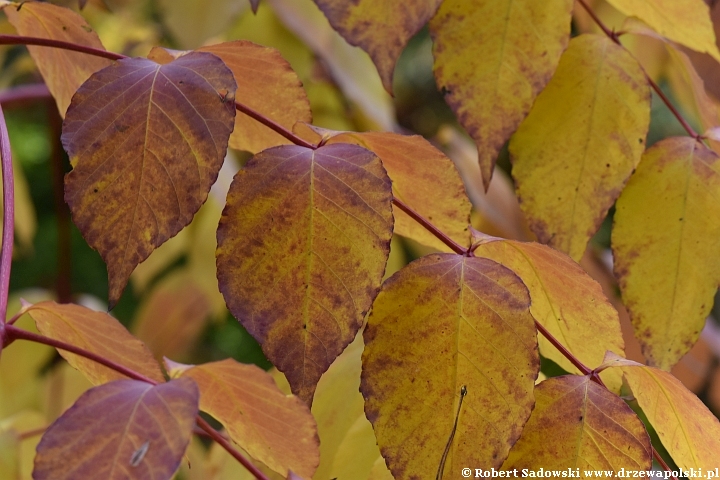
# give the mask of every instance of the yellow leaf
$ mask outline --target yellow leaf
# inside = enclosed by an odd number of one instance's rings
[[[413,262],[386,281],[374,304],[364,335],[366,346],[363,356],[361,390],[365,399],[365,411],[374,428],[380,449],[396,479],[429,478],[438,472],[449,444],[444,472],[455,477],[463,467],[484,468],[499,467],[518,438],[534,404],[533,390],[539,367],[535,325],[529,310],[530,300],[527,290],[518,277],[506,268],[490,260],[449,254],[431,254]],[[457,429],[453,426],[458,415]]]
[[[626,15],[638,17],[662,35],[669,39],[702,53],[708,53],[720,62],[720,53],[715,43],[715,36],[708,6],[703,0],[685,0],[681,2],[674,0],[606,0],[612,5]]]
[[[36,214],[30,193],[29,186],[22,167],[13,158],[14,202],[15,211],[14,218],[14,234],[18,245],[25,251],[32,250],[37,224]],[[2,191],[2,187],[0,184],[0,210],[3,206]],[[4,226],[0,225],[0,235],[2,235],[3,227]]]
[[[411,136],[392,133],[366,132],[368,133],[347,133],[336,136],[329,143],[345,142],[356,143],[370,150],[380,158],[392,182],[394,197],[399,198],[464,247],[470,244],[468,227],[471,206],[460,177],[452,161],[421,136]],[[393,212],[395,219],[395,233],[402,235],[442,251],[450,251],[448,247],[400,209],[394,208]]]
[[[79,371],[74,368],[66,361],[62,361],[57,363],[47,375],[43,378],[44,382],[44,401],[43,410],[48,421],[53,421],[57,418],[79,398],[84,392],[93,387],[93,384]]]
[[[564,254],[541,244],[499,239],[482,243],[475,251],[476,256],[489,258],[507,267],[519,276],[528,289],[532,300],[530,310],[534,318],[541,324],[574,355],[590,369],[601,364],[607,350],[624,355],[624,344],[618,314],[603,293],[602,287],[577,264]],[[555,362],[568,372],[579,372],[550,342],[540,335],[539,344],[541,354]],[[611,372],[605,380],[613,391],[619,392],[622,382],[620,376]]]
[[[255,44],[248,41],[239,40],[204,47],[197,50],[216,54],[231,69],[238,85],[235,100],[251,108],[290,130],[297,121],[311,122],[312,116],[307,96],[297,75],[277,50]],[[235,127],[231,135],[229,143],[232,148],[256,153],[270,147],[291,142],[243,113],[238,113],[235,118]]]
[[[98,250],[108,266],[109,280],[109,303],[112,308],[118,300],[133,269],[155,249],[184,228],[204,202],[223,162],[235,115],[235,107],[224,96],[234,96],[235,82],[231,72],[220,59],[209,53],[191,52],[161,65],[149,59],[135,58],[123,59],[93,75],[75,94],[63,127],[62,141],[74,167],[65,179],[65,198],[73,214],[73,220],[91,247]],[[163,50],[157,47],[150,55],[160,61]]]
[[[397,2],[382,0],[362,0],[350,2],[343,0],[315,0],[315,2],[327,17],[333,27],[352,45],[359,46],[369,54],[376,66],[386,90],[392,94],[392,81],[395,64],[406,44],[427,22],[435,13],[442,0],[416,0],[408,2]]]
[[[81,16],[69,9],[42,2],[22,2],[20,9],[18,5],[7,5],[3,10],[19,35],[44,38],[69,42],[104,50],[104,48],[97,35]],[[57,104],[60,115],[64,117],[74,93],[93,73],[113,63],[111,60],[73,51],[41,46],[29,46],[27,47]]]
[[[132,286],[137,295],[142,295],[154,279],[182,256],[187,251],[189,242],[189,229],[182,230],[175,236],[170,239],[152,252],[149,257],[135,268],[131,275]]]
[[[146,376],[158,382],[166,381],[157,363],[153,358],[151,353],[143,343],[134,337],[115,319],[106,313],[93,311],[82,306],[71,304],[58,304],[54,302],[42,302],[32,306],[28,312],[35,322],[40,333],[48,337],[65,342],[103,356]],[[112,380],[127,378],[122,374],[117,372],[84,357],[59,349],[60,354],[74,367],[81,371],[93,384],[98,385]]]
[[[185,366],[168,368],[176,376],[193,378],[200,390],[200,409],[210,414],[223,424],[233,440],[252,456],[279,473],[286,475],[289,469],[309,477],[313,474],[319,461],[319,454],[316,424],[307,406],[297,397],[284,395],[275,385],[274,381],[267,373],[255,366],[242,364],[230,359],[191,367]]]
[[[518,196],[531,228],[541,242],[567,253],[577,262],[582,257],[589,239],[596,231],[641,158],[649,125],[650,93],[644,74],[637,62],[627,51],[604,36],[588,34],[573,38],[561,60],[555,75],[547,87],[538,97],[530,114],[509,143]]]
[[[622,367],[627,382],[644,413],[657,433],[663,445],[672,457],[677,466],[686,470],[692,468],[702,468],[709,472],[718,467],[718,458],[720,458],[720,422],[694,394],[686,389],[676,378],[669,373],[646,366]]]
[[[530,110],[535,98],[548,82],[569,39],[572,0],[471,0],[445,0],[430,24],[430,31],[434,41],[435,75],[438,86],[461,123],[477,144],[481,171],[486,191],[489,185],[498,152]]]
[[[42,429],[47,426],[47,421],[35,410],[23,410],[8,418],[0,419],[0,478],[11,480],[30,480],[36,448],[42,434]]]
[[[362,147],[346,144],[334,144],[312,150],[296,146],[274,147],[253,157],[234,179],[217,233],[218,243],[217,257],[219,286],[232,313],[260,343],[268,359],[287,376],[294,393],[310,404],[319,378],[332,362],[354,338],[379,287],[387,261],[392,230],[391,185],[379,159]]]
[[[146,344],[157,360],[164,356],[181,359],[189,354],[190,349],[197,340],[211,313],[211,305],[202,289],[197,285],[191,272],[187,271],[178,271],[163,278],[143,300],[134,319],[133,330],[137,337]]]
[[[713,297],[720,282],[720,225],[716,220],[720,215],[720,165],[719,156],[690,137],[679,137],[663,140],[647,150],[641,163],[617,202],[612,237],[612,246],[615,258],[614,267],[624,302],[631,316],[636,335],[649,364],[668,370],[687,352],[697,339],[713,304]]]
[[[549,379],[539,384],[535,390],[536,404],[519,440],[513,447],[502,470],[525,469],[537,470],[541,468],[552,470],[579,473],[579,478],[593,478],[592,473],[586,476],[584,469],[619,472],[622,468],[626,471],[652,470],[652,453],[650,439],[641,421],[623,400],[590,380],[588,376],[569,375]]]

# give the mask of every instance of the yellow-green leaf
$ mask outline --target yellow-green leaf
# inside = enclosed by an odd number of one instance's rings
[[[699,52],[709,54],[720,62],[720,57],[708,6],[703,0],[684,0],[680,2],[676,0],[606,0],[612,5],[626,15],[638,17],[662,35],[673,41],[677,42]]]
[[[69,9],[43,2],[22,2],[20,9],[18,4],[7,5],[3,10],[19,35],[64,41],[104,50],[103,46],[97,35],[81,16]],[[110,60],[78,52],[42,46],[27,46],[45,82],[56,101],[60,115],[64,117],[74,93],[93,73],[114,63]]]
[[[391,185],[379,159],[366,149],[355,145],[335,144],[313,150],[296,146],[276,146],[257,155],[234,178],[218,230],[218,283],[231,312],[261,344],[266,356],[286,375],[294,393],[310,404],[318,380],[333,361],[354,338],[379,288],[388,256],[392,230]]]
[[[369,54],[377,68],[386,90],[392,93],[392,82],[395,65],[406,44],[427,22],[434,14],[443,0],[419,0],[400,2],[381,0],[361,0],[350,2],[343,0],[314,0],[336,30],[352,45],[359,46]]]
[[[157,0],[160,8],[162,21],[172,35],[173,40],[179,43],[182,48],[197,48],[207,40],[220,34],[230,27],[237,18],[249,8],[248,3],[242,0],[218,0],[208,3],[191,0]]]
[[[528,289],[532,300],[530,310],[534,318],[582,362],[592,369],[601,364],[607,350],[624,355],[624,344],[618,314],[603,293],[602,287],[577,264],[564,254],[541,244],[498,239],[482,243],[474,252],[478,256],[489,258],[507,267],[519,276]],[[569,372],[577,372],[576,367],[542,336],[538,336],[540,352]],[[619,375],[612,373],[604,379],[613,391],[619,391],[622,382]]]
[[[190,439],[198,410],[198,388],[191,379],[178,379],[157,386],[134,380],[119,380],[90,389],[47,430],[37,448],[33,478],[37,480],[92,479],[122,480],[167,479],[177,470]]]
[[[165,382],[164,377],[157,362],[153,359],[152,354],[142,342],[134,337],[115,319],[106,313],[93,311],[85,307],[72,304],[58,304],[54,302],[44,302],[33,305],[27,312],[34,319],[40,333],[51,338],[65,342],[97,354],[125,366],[158,382]],[[119,373],[82,356],[60,350],[60,354],[74,367],[81,371],[93,384],[97,385],[113,380],[126,378],[123,374]]]
[[[155,249],[186,226],[205,200],[223,162],[235,115],[234,103],[225,101],[227,96],[233,97],[236,85],[232,74],[219,58],[205,52],[191,52],[162,65],[148,59],[130,58],[119,61],[92,76],[75,94],[63,126],[62,142],[75,168],[66,176],[65,198],[73,214],[73,220],[91,247],[99,251],[108,266],[110,307],[117,302],[133,269]],[[162,49],[155,49],[153,57],[159,59]]]
[[[627,51],[604,36],[587,34],[573,39],[562,57],[556,73],[549,85],[538,97],[530,114],[509,143],[517,192],[531,228],[541,242],[567,253],[577,262],[582,257],[589,239],[596,231],[641,158],[650,119],[650,91],[639,64]]]
[[[622,399],[595,383],[587,376],[568,375],[549,379],[539,384],[535,390],[536,405],[519,440],[513,447],[502,469],[543,469],[580,473],[579,478],[593,478],[592,474],[585,476],[584,469],[619,472],[622,468],[626,471],[652,470],[652,454],[650,439],[641,421]]]
[[[297,75],[278,51],[273,48],[261,46],[248,41],[239,40],[203,47],[197,50],[216,54],[233,73],[238,86],[235,99],[290,130],[297,121],[310,122],[312,117],[307,96]],[[235,127],[229,142],[232,148],[256,153],[267,148],[282,144],[290,144],[289,140],[244,114],[240,113],[235,118]]]
[[[639,366],[637,367],[622,367],[627,382],[649,422],[656,431],[663,445],[679,467],[686,470],[692,468],[702,468],[709,472],[717,467],[720,456],[720,422],[695,395],[684,387],[681,382],[669,373],[651,367]]]
[[[433,478],[441,465],[447,445],[451,441],[443,471],[454,478],[465,467],[484,468],[499,467],[518,438],[534,404],[533,390],[539,367],[535,325],[529,310],[530,300],[527,290],[518,277],[506,268],[490,260],[449,254],[431,254],[413,262],[386,281],[374,304],[364,335],[365,343],[361,383],[366,415],[373,425],[381,452],[396,479]],[[459,412],[456,431],[453,425]]]
[[[569,38],[572,0],[445,0],[429,26],[434,40],[435,76],[438,86],[461,123],[477,144],[484,185],[487,191],[499,150],[529,112],[535,98],[551,78]]]
[[[641,163],[617,202],[612,239],[615,260],[614,267],[624,302],[630,314],[636,334],[650,365],[668,370],[687,352],[697,339],[713,304],[713,297],[720,282],[720,211],[720,157],[688,136],[662,140],[646,151]]]
[[[284,395],[276,386],[271,376],[256,366],[242,364],[230,359],[219,361],[190,367],[176,365],[169,369],[173,375],[192,378],[198,385],[200,392],[200,409],[210,414],[223,424],[232,439],[253,457],[277,472],[286,475],[289,469],[309,478],[318,466],[319,454],[316,423],[307,406],[297,397]]]

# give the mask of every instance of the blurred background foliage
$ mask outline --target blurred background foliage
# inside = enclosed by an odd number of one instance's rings
[[[395,73],[394,98],[385,93],[373,64],[364,52],[345,43],[331,28],[311,0],[262,0],[256,15],[247,0],[89,0],[81,12],[109,50],[144,57],[155,44],[174,49],[188,49],[232,39],[246,39],[278,49],[303,81],[313,111],[314,125],[339,130],[386,130],[423,135],[445,151],[457,165],[474,208],[472,225],[489,234],[532,241],[514,196],[507,150],[502,151],[489,192],[484,193],[477,165],[475,147],[461,129],[436,87],[432,72],[431,40],[426,28],[416,35],[402,54]],[[111,313],[148,344],[155,354],[186,363],[198,363],[230,357],[270,369],[258,345],[228,312],[216,286],[214,257],[216,228],[226,192],[235,171],[250,157],[246,152],[231,151],[208,200],[191,225],[156,251],[136,271],[119,304]],[[62,175],[71,168],[59,142],[60,120],[53,101],[4,102],[15,163],[17,200],[16,243],[10,288],[17,308],[19,296],[33,302],[49,298],[81,303],[99,309],[105,309],[108,288],[106,267],[98,254],[89,248],[72,222],[62,198]],[[0,418],[13,418],[30,430],[56,417],[87,385],[47,348],[27,342],[3,353],[0,369]],[[659,40],[625,34],[621,39],[695,128],[700,124],[689,86]],[[720,412],[719,326],[711,319],[700,341],[673,372],[716,413]],[[609,245],[612,212],[592,242],[581,265],[601,283],[621,315],[629,358],[643,360],[611,275]],[[0,90],[42,81],[24,46],[0,47]],[[654,96],[648,144],[685,132],[664,104]],[[387,276],[430,249],[399,236],[393,240]],[[689,53],[713,100],[720,100],[720,65],[701,54]],[[602,0],[590,2],[605,23],[620,31],[625,18]],[[581,11],[575,12],[573,34],[595,31],[595,27]],[[563,372],[550,362],[543,363],[543,375],[552,376]],[[78,0],[53,0],[57,4],[78,10]],[[716,33],[720,33],[720,7],[713,6]],[[1,18],[0,33],[15,33],[5,18]],[[33,404],[41,414],[18,414]],[[31,329],[25,318],[20,325]]]

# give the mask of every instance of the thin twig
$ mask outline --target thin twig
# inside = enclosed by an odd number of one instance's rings
[[[453,240],[428,220],[406,204],[401,200],[394,196],[393,200],[393,204],[412,218],[456,253],[462,255],[468,255],[470,251]]]
[[[12,159],[8,132],[2,107],[0,107],[0,149],[4,206],[3,217],[3,229],[0,259],[0,324],[4,324],[7,312],[7,305],[12,258],[12,254],[14,238],[14,185]]]
[[[259,480],[270,480],[261,471],[232,446],[228,440],[219,432],[210,426],[205,420],[198,416],[196,422],[200,428],[201,428],[215,441],[222,446],[240,463],[252,474]]]
[[[18,105],[22,105],[29,101],[38,100],[43,100],[52,99],[52,96],[46,85],[42,83],[30,84],[13,87],[6,90],[0,91],[0,103],[5,109],[12,108]]]
[[[0,45],[27,45],[53,47],[92,55],[112,60],[120,60],[128,57],[120,54],[96,48],[65,41],[36,37],[13,35],[0,35]]]
[[[236,109],[276,132],[297,145],[316,150],[317,146],[311,143],[306,141],[281,125],[244,104],[237,102],[235,102]]]

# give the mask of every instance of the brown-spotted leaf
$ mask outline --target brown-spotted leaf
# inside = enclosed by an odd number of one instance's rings
[[[619,472],[622,468],[626,471],[652,470],[652,457],[650,439],[641,421],[622,399],[590,380],[588,376],[569,375],[549,379],[539,384],[535,390],[536,404],[519,440],[513,447],[503,466],[503,470],[522,469],[536,470],[540,468],[551,470],[586,469]]]
[[[81,16],[69,9],[43,2],[23,2],[21,8],[14,4],[5,6],[3,10],[19,35],[63,41],[105,50],[98,36]],[[95,56],[67,50],[42,46],[27,46],[29,51],[50,91],[55,99],[61,116],[65,115],[74,93],[93,73],[112,64],[113,61]]]
[[[232,439],[250,455],[278,473],[285,475],[291,470],[305,477],[311,477],[319,464],[319,445],[316,422],[306,404],[296,396],[287,396],[279,390],[271,376],[256,366],[242,364],[230,359],[184,368],[175,368],[180,376],[192,378],[197,384],[200,391],[200,409],[208,413],[223,424]]]
[[[498,152],[528,113],[536,97],[549,81],[568,42],[570,31],[572,0],[445,0],[429,26],[434,41],[433,48],[435,77],[439,88],[460,122],[477,144],[481,172],[486,191],[489,185]]]
[[[260,343],[269,360],[286,375],[294,393],[310,404],[319,377],[354,338],[379,288],[389,253],[389,244],[392,233],[391,183],[378,157],[362,147],[345,144],[333,144],[313,150],[297,146],[274,147],[253,157],[236,176],[230,188],[227,204],[219,224],[217,258],[219,286],[231,312]]]
[[[198,410],[199,392],[191,379],[178,379],[157,386],[134,380],[119,380],[99,386],[87,391],[47,430],[38,446],[33,478],[37,480],[104,479],[168,479],[177,470],[190,439]]]
[[[678,467],[685,469],[700,468],[710,471],[717,467],[720,456],[720,423],[715,415],[691,392],[677,379],[672,374],[650,367],[639,366],[635,367],[622,367],[628,385],[650,423],[656,431],[662,443]]]
[[[702,144],[689,137],[674,137],[658,142],[646,151],[640,164],[617,202],[612,235],[612,246],[615,260],[614,269],[621,292],[643,352],[650,365],[669,370],[696,342],[713,305],[713,298],[720,282],[720,225],[716,219],[720,217],[720,157]]]
[[[59,304],[47,301],[33,305],[28,312],[35,321],[38,329],[45,336],[71,344],[97,354],[125,366],[158,382],[164,382],[164,377],[157,362],[153,358],[152,354],[142,342],[131,335],[116,319],[105,313],[94,311],[82,306],[71,304]],[[81,371],[92,383],[98,385],[112,380],[127,378],[123,375],[91,360],[59,349],[60,354],[74,367]]]
[[[431,254],[411,263],[386,281],[374,304],[364,335],[365,345],[360,389],[365,399],[365,413],[373,425],[381,452],[396,479],[433,478],[440,465],[448,440],[453,439],[443,470],[454,479],[463,467],[484,468],[499,467],[518,438],[534,404],[533,390],[539,367],[535,325],[529,311],[530,299],[527,289],[515,274],[492,260],[448,254]],[[456,432],[452,435],[459,408],[459,416]],[[463,399],[461,394],[464,386],[467,392]]]
[[[225,62],[233,73],[238,85],[235,100],[249,107],[290,130],[297,121],[310,122],[312,117],[308,98],[297,75],[287,62],[276,49],[262,46],[243,40],[239,40],[199,48],[198,51],[213,53]],[[244,114],[238,114],[235,119],[235,127],[229,142],[232,148],[256,153],[267,148],[282,144],[290,144],[289,140]]]
[[[563,55],[557,70],[547,87],[538,97],[530,113],[511,140],[510,151],[517,192],[531,228],[540,241],[566,253],[578,262],[586,249],[587,242],[597,230],[641,158],[650,121],[650,90],[640,65],[626,50],[602,35],[585,34],[574,38]]]
[[[91,247],[99,251],[108,266],[109,280],[109,302],[111,307],[117,302],[133,269],[155,249],[186,226],[205,200],[223,162],[235,115],[234,103],[226,100],[234,96],[236,85],[231,72],[220,59],[209,53],[191,52],[162,65],[148,59],[132,58],[122,60],[93,75],[75,94],[63,125],[62,141],[74,167],[66,177],[65,198],[73,214],[74,221]]]
[[[380,0],[358,0],[350,2],[343,0],[313,0],[326,16],[332,26],[336,30],[352,45],[360,47],[369,54],[377,68],[385,89],[392,94],[392,82],[395,65],[406,44],[432,17],[443,0],[418,0],[399,2]]]
[[[577,264],[565,254],[541,244],[496,239],[481,244],[475,251],[476,256],[489,258],[505,266],[517,274],[528,288],[532,301],[530,310],[534,318],[543,326],[585,365],[594,368],[602,363],[607,349],[620,354],[624,354],[624,344],[618,314],[603,293],[602,287]],[[539,341],[540,352],[569,372],[578,372],[577,368],[541,335]],[[619,391],[622,381],[621,377],[615,373],[604,379],[614,391]]]
[[[328,142],[330,143],[341,142],[356,143],[370,150],[380,158],[392,182],[394,197],[401,200],[430,221],[459,244],[468,245],[470,236],[468,228],[471,205],[464,188],[463,183],[452,161],[425,139],[417,135],[410,136],[384,132],[342,133]],[[448,247],[401,210],[394,208],[395,224],[395,233],[411,238],[423,244],[445,251],[449,251]]]

